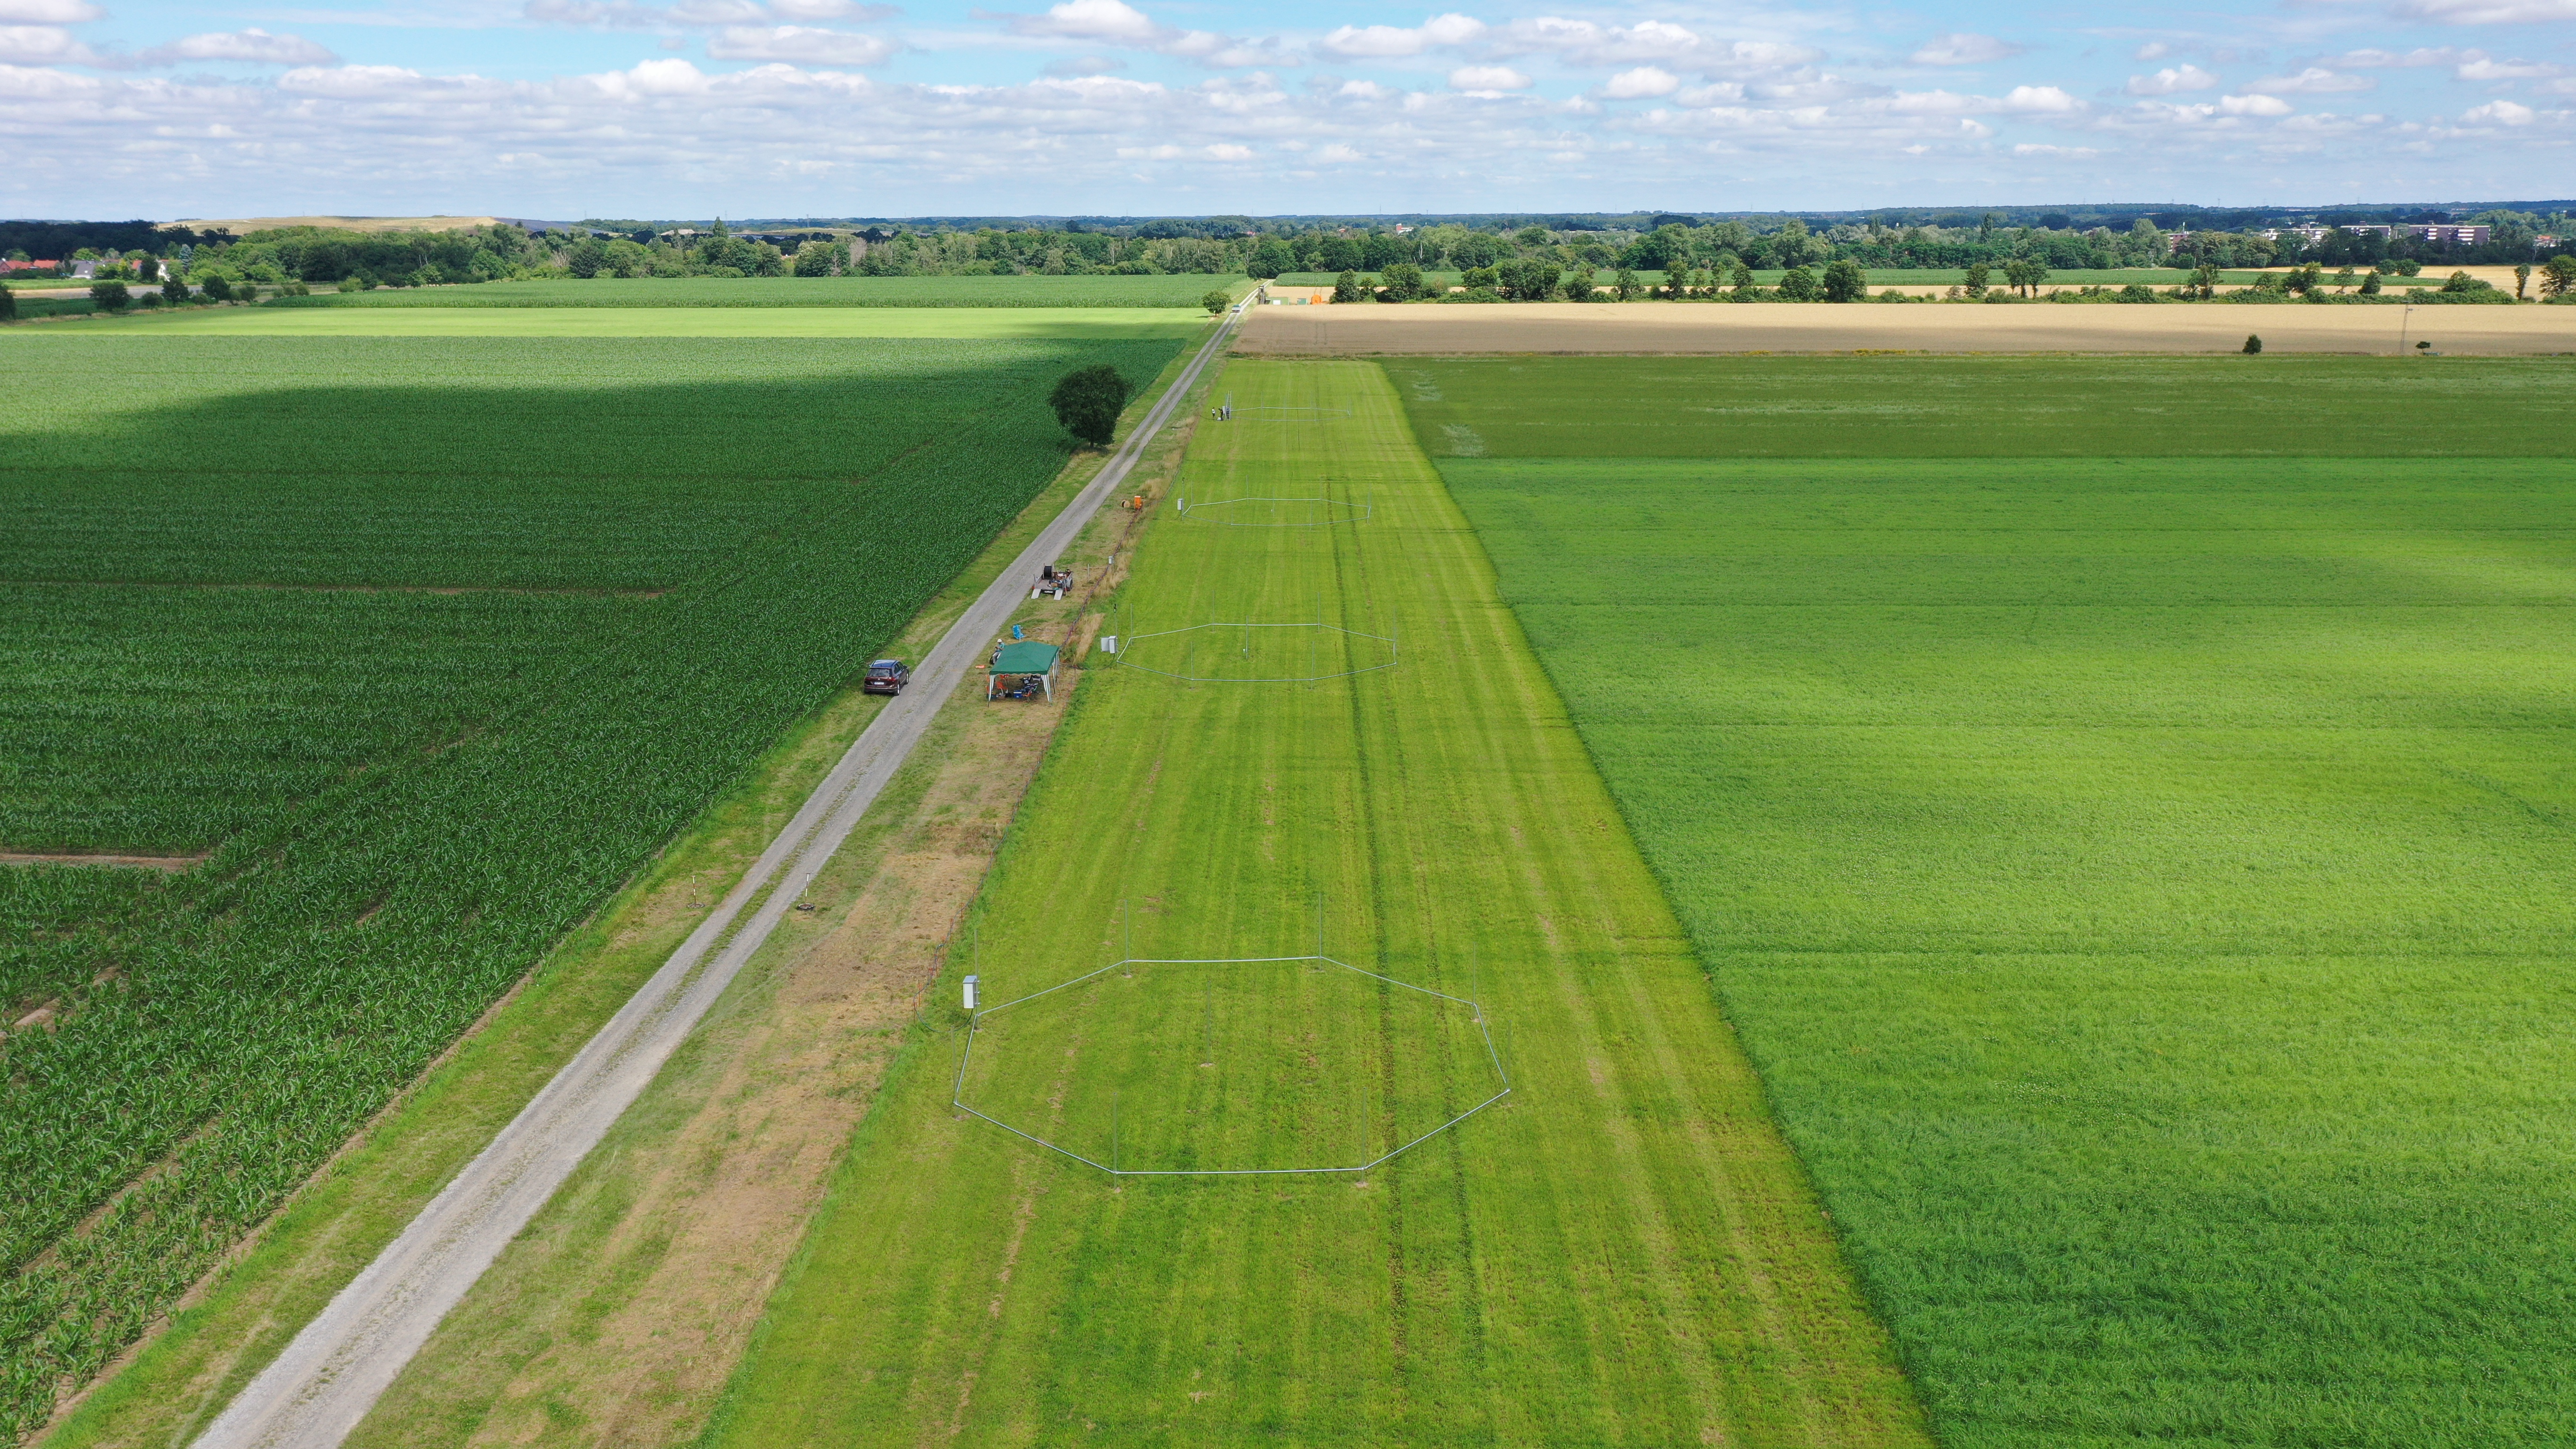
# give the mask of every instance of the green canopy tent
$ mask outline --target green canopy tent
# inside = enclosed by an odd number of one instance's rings
[[[1057,666],[1060,651],[1056,645],[1033,640],[1024,640],[1003,645],[993,657],[988,674],[988,700],[994,697],[1003,676],[1031,676],[1039,680],[1047,698],[1052,700],[1052,678]]]

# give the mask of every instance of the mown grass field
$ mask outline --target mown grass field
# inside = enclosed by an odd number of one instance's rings
[[[1440,465],[1745,1039],[1946,1444],[1981,1449],[2130,1444],[2424,1446],[2576,1443],[2563,1366],[2576,1356],[2576,1154],[2561,1127],[2576,1104],[2576,767],[2576,487],[2563,418],[2529,402],[2568,377],[2565,363],[2481,363],[2449,373],[2321,358],[2270,374],[2259,416],[2232,361],[1780,361],[1403,363],[1423,434],[1485,448]]]
[[[1351,407],[1349,420],[1203,424],[1177,487],[1194,512],[1151,525],[1115,617],[1128,638],[1201,623],[1323,623],[1402,639],[1400,667],[1324,683],[1189,683],[1132,668],[1092,669],[887,1097],[863,1130],[707,1437],[718,1445],[969,1443],[1922,1444],[1914,1406],[1682,938],[1518,634],[1479,551],[1370,364],[1234,363],[1213,388],[1238,404]],[[1128,958],[1304,956],[1319,939],[1340,960],[1484,1004],[1514,1095],[1362,1176],[1112,1177],[950,1109],[962,1040],[956,982],[974,969],[995,1004]],[[1494,1068],[1461,1010],[1295,960],[1265,968],[1140,965],[990,1018],[967,1079],[970,1100],[1066,1144],[1115,1152],[1122,1167],[1342,1165],[1404,1142],[1424,1113],[1461,1110],[1489,1093]],[[1320,494],[1371,501],[1368,521],[1311,528],[1223,527],[1199,510],[1221,499]],[[1236,639],[1237,662],[1330,673],[1331,649]]]
[[[473,285],[379,289],[358,293],[328,292],[266,304],[294,309],[381,308],[602,307],[615,308],[762,307],[993,308],[1189,308],[1212,289],[1240,295],[1254,285],[1242,277],[1189,274],[1141,276],[942,276],[801,278],[606,278],[493,282]]]
[[[1093,360],[1151,379],[1176,342],[817,342],[786,356],[762,342],[164,338],[142,370],[134,342],[12,337],[8,345],[36,400],[0,423],[0,802],[0,851],[211,856],[177,876],[49,865],[0,867],[0,1004],[53,1017],[0,1043],[0,1434],[27,1427],[131,1338],[781,735],[826,700],[1064,466],[1072,448],[1042,400],[1057,375]]]
[[[97,337],[230,336],[470,338],[551,337],[612,338],[907,338],[1012,341],[1140,341],[1189,339],[1206,327],[1209,315],[1200,308],[954,307],[919,308],[806,306],[744,307],[577,307],[557,306],[282,309],[266,305],[138,313],[23,329],[28,337]]]

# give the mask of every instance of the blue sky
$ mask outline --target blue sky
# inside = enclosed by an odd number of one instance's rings
[[[2184,5],[1479,5],[1450,10],[1099,0],[971,5],[781,0],[0,0],[0,212],[21,216],[493,213],[552,217],[1823,208],[2103,200],[2228,204],[2567,197],[2576,186],[2576,0],[2297,0],[2200,8]]]

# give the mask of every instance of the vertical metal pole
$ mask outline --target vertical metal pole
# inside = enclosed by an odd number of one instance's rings
[[[1120,1089],[1113,1084],[1113,1141],[1111,1169],[1114,1175],[1119,1174],[1120,1152]]]
[[[1126,898],[1121,900],[1123,943],[1123,959],[1133,961],[1132,936],[1132,923]]]

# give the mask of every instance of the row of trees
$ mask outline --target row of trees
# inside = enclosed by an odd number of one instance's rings
[[[1459,291],[1432,284],[1414,262],[1391,263],[1378,278],[1345,269],[1335,283],[1333,301],[1401,303],[1432,299],[1467,302],[1687,300],[1859,303],[1870,299],[1867,270],[1850,258],[1838,258],[1818,268],[1795,266],[1784,272],[1775,288],[1761,287],[1745,260],[1727,254],[1708,268],[1666,268],[1662,283],[1646,283],[1635,268],[1619,268],[1605,285],[1597,269],[1581,262],[1569,268],[1548,261],[1516,258],[1464,271]],[[2331,274],[2314,263],[2285,272],[2268,272],[2247,291],[2305,296],[2381,293],[2386,276],[2400,271],[2358,273],[2349,265]],[[1952,298],[1981,299],[2000,292],[2036,299],[2053,274],[2043,262],[2016,258],[1994,267],[1979,261],[1964,268],[1964,284],[1951,289]],[[2540,266],[2518,265],[2516,297],[2537,293],[2550,300],[2576,295],[2576,254],[2561,254]],[[2223,278],[2219,267],[2205,263],[2161,296],[2181,301],[2216,298]],[[2507,294],[2459,270],[2437,288],[2445,300],[2504,300]],[[2108,287],[2085,287],[2081,295],[2133,302],[2158,301],[2155,290],[2134,282],[2114,293]],[[1210,294],[1210,310],[1224,306],[1224,293]]]
[[[1381,271],[1402,261],[1427,269],[1471,270],[1516,260],[1652,271],[1716,268],[1736,261],[1756,270],[1816,267],[1839,259],[1881,269],[1996,267],[2017,263],[2061,270],[2210,265],[2254,269],[2313,259],[2325,263],[2448,265],[2482,261],[2509,263],[2533,258],[2541,228],[2569,220],[2496,210],[2470,219],[2494,228],[2489,242],[2471,246],[2336,230],[2314,244],[2291,231],[2270,239],[2257,232],[2195,231],[2176,239],[2143,217],[2124,230],[2003,226],[1997,213],[1972,228],[1852,222],[1816,231],[1794,217],[1762,228],[1736,219],[1695,226],[1671,221],[1642,233],[1565,232],[1530,226],[1506,233],[1437,225],[1399,235],[1389,231],[1276,233],[1260,237],[1250,249],[1245,272],[1258,279],[1298,272]]]

